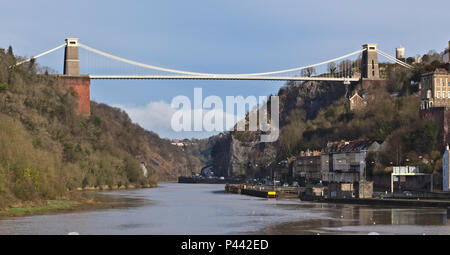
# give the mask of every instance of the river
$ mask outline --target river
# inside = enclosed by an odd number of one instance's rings
[[[450,234],[450,228],[446,209],[438,209],[422,208],[416,209],[404,207],[400,208],[376,206],[365,206],[303,202],[297,199],[287,200],[272,200],[242,195],[224,193],[224,185],[216,184],[192,184],[160,183],[158,188],[107,192],[99,192],[98,197],[116,204],[112,209],[91,210],[22,217],[5,218],[0,220],[0,234],[67,234],[72,231],[81,234],[365,234]]]

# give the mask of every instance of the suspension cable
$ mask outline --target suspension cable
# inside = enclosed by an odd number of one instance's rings
[[[384,57],[390,60],[407,68],[411,69],[414,67],[410,65],[390,55],[382,51],[377,49],[377,52]]]
[[[391,56],[381,52],[378,52],[379,54],[389,60],[393,61],[393,62],[398,64],[404,67],[408,68],[412,68],[412,67],[408,65],[401,61],[397,61],[399,60]]]
[[[65,46],[66,45],[65,43],[63,44],[58,46],[50,50],[44,52],[32,57],[25,60],[19,62],[14,65],[17,66],[30,61],[33,59],[35,59],[48,54],[61,48]]]
[[[236,76],[258,76],[283,73],[302,70],[308,68],[317,66],[337,61],[344,58],[358,54],[366,49],[363,49],[350,53],[340,57],[318,63],[301,67],[283,70],[268,72],[260,73],[238,74],[222,74],[206,73],[192,72],[161,67],[146,64],[135,61],[130,60],[109,54],[80,43],[78,43],[80,47],[92,52],[103,56],[112,59],[133,65],[149,69],[168,72],[173,73],[189,75],[201,76],[208,75],[216,75],[225,76],[229,75]]]

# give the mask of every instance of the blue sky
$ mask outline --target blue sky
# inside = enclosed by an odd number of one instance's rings
[[[0,20],[3,28],[0,34],[0,47],[13,46],[17,55],[31,56],[61,44],[66,37],[78,37],[82,43],[120,56],[150,64],[198,72],[237,73],[262,72],[300,66],[339,56],[358,49],[365,43],[377,43],[379,48],[392,55],[396,46],[404,45],[407,57],[425,53],[431,49],[442,51],[450,40],[449,15],[443,11],[450,8],[449,0],[435,1],[283,1],[254,0],[200,1],[52,1],[2,1]],[[194,87],[202,87],[204,96],[263,96],[276,93],[283,82],[229,81],[96,81],[91,82],[91,98],[96,101],[120,107],[128,111],[133,120],[165,137],[205,137],[212,133],[175,133],[167,126],[171,111],[168,107],[173,97],[181,94],[193,98]],[[61,71],[63,50],[41,58],[38,62]]]

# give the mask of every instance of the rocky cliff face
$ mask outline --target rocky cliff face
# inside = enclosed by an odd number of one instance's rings
[[[310,81],[308,82],[289,82],[286,87],[281,88],[279,92],[280,102],[280,119],[281,125],[286,124],[287,118],[293,110],[300,110],[304,111],[306,120],[310,120],[315,118],[319,110],[325,108],[335,101],[346,95],[348,87],[341,82],[322,82]]]
[[[240,175],[253,176],[268,176],[273,163],[279,160],[279,141],[271,143],[260,143],[260,133],[247,131],[243,132],[233,132],[235,131],[215,136],[211,155],[213,163],[214,170],[218,175],[229,176],[236,176]],[[347,86],[339,82],[288,82],[285,87],[281,88],[278,94],[280,101],[280,129],[283,133],[283,126],[287,124],[294,116],[301,116],[305,121],[315,118],[320,110],[326,107],[347,94]],[[297,114],[292,113],[297,112]]]

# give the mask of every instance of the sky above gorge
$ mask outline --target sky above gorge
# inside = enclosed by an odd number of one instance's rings
[[[440,52],[447,46],[450,39],[449,18],[450,1],[358,1],[354,0],[344,1],[253,0],[199,1],[101,1],[65,1],[47,0],[37,1],[4,1],[0,1],[2,31],[0,35],[0,49],[12,45],[16,55],[29,57],[62,44],[67,37],[77,37],[82,43],[109,53],[148,64],[198,72],[225,73],[241,73],[264,72],[301,66],[326,60],[360,49],[363,43],[377,43],[379,48],[394,56],[396,46],[404,45],[407,56],[422,55],[432,49]],[[214,95],[225,101],[225,96],[266,96],[277,92],[284,82],[272,81],[209,81],[185,80],[92,80],[91,85],[91,99],[103,103],[120,108],[127,112],[133,121],[165,138],[202,138],[210,136],[218,132],[175,132],[170,127],[171,116],[175,110],[170,106],[172,99],[181,94],[193,100],[194,88],[202,88],[203,97]],[[84,59],[80,48],[80,65],[83,73],[100,74],[110,67],[111,75],[117,67],[105,60]],[[39,63],[62,73],[63,53],[63,49],[38,59]],[[85,67],[93,61],[100,66],[105,66],[105,70]],[[128,72],[134,72],[131,67],[123,67]]]

